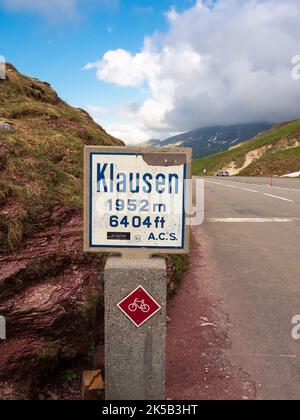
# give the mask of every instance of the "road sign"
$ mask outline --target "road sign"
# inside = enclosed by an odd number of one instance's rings
[[[187,191],[185,180],[191,178],[191,169],[192,153],[190,149],[152,149],[109,147],[85,147],[85,250],[91,252],[118,252],[123,253],[127,249],[156,251],[156,253],[189,253],[189,230],[186,224],[185,206]]]
[[[147,291],[141,286],[139,286],[123,300],[118,304],[119,309],[133,322],[136,327],[140,327],[142,325],[155,315],[155,314],[161,310],[161,307]]]

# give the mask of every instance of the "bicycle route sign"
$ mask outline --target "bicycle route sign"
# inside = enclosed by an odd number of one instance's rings
[[[127,251],[147,250],[149,254],[154,253],[172,253],[181,254],[189,252],[189,230],[186,223],[185,205],[187,191],[186,180],[191,178],[191,169],[192,153],[190,149],[160,149],[113,147],[94,147],[86,146],[85,151],[85,224],[84,247],[86,252],[117,252],[123,254]]]
[[[117,305],[120,310],[133,322],[136,327],[140,327],[157,313],[161,310],[161,307],[147,291],[141,286],[140,286],[131,293]]]

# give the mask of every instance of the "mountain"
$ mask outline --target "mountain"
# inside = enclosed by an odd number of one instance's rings
[[[148,147],[152,148],[152,147],[156,148],[160,147],[161,141],[161,140],[156,139],[152,139],[144,143],[139,144],[140,147]]]
[[[7,65],[7,79],[0,81],[0,314],[8,320],[7,330],[8,334],[7,340],[0,342],[0,399],[17,398],[19,392],[28,397],[34,395],[34,385],[38,386],[40,379],[58,366],[88,352],[99,334],[101,322],[101,290],[98,277],[103,265],[102,257],[84,255],[82,251],[83,153],[84,145],[124,145],[121,141],[109,135],[83,110],[73,108],[61,100],[48,84],[21,74],[11,65]]]
[[[217,126],[198,129],[190,132],[184,133],[160,142],[148,143],[149,147],[192,147],[194,157],[204,157],[226,150],[231,146],[233,146],[249,139],[261,132],[271,128],[273,125],[259,121],[258,123],[248,124],[243,124],[228,126]]]
[[[208,175],[212,175],[221,170],[228,170],[231,175],[252,176],[263,176],[276,175],[281,176],[300,171],[300,120],[296,120],[278,125],[271,129],[258,135],[252,139],[229,149],[228,151],[200,159],[194,160],[193,167],[194,174],[203,175],[203,171],[206,170]]]

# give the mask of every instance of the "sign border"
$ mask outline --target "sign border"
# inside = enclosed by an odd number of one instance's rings
[[[139,286],[127,295],[122,301],[117,304],[118,309],[138,328],[139,328],[147,322],[155,315],[160,311],[162,310],[162,307],[150,294],[142,285],[139,285]],[[146,319],[140,324],[139,325],[131,318],[129,316],[120,306],[123,302],[127,300],[129,296],[135,293],[138,289],[142,289],[154,302],[158,307],[158,309],[150,316]]]
[[[189,254],[190,250],[190,229],[186,222],[185,206],[186,192],[184,191],[183,203],[182,242],[181,247],[140,246],[130,245],[126,246],[114,245],[93,245],[91,242],[91,227],[92,214],[91,197],[92,193],[91,170],[90,172],[92,157],[95,154],[105,154],[109,155],[114,154],[120,155],[167,154],[175,156],[178,155],[185,155],[186,159],[184,166],[184,175],[185,179],[191,179],[192,175],[192,149],[188,148],[166,148],[160,149],[132,147],[123,147],[85,146],[84,151],[84,251],[94,253],[109,253],[127,255],[131,257],[138,254],[139,255],[149,256],[163,254]]]
[[[114,249],[118,248],[125,249],[183,249],[185,240],[185,217],[184,213],[185,207],[185,184],[183,184],[183,206],[182,219],[181,246],[154,246],[156,247],[150,246],[126,245],[123,246],[119,245],[97,245],[92,243],[92,223],[91,223],[93,215],[92,210],[92,200],[93,196],[92,185],[92,160],[94,155],[112,155],[113,153],[91,152],[90,155],[90,162],[89,166],[90,172],[90,180],[89,203],[89,210],[90,214],[89,219],[90,220],[89,227],[89,248],[105,248]],[[114,156],[136,156],[138,153],[114,153]],[[184,177],[186,180],[186,168],[187,164],[185,162],[184,167]]]

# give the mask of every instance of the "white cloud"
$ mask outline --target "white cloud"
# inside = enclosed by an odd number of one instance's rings
[[[144,51],[138,54],[134,55],[122,49],[120,49],[113,51],[109,51],[106,53],[101,61],[93,63],[88,63],[85,67],[86,70],[93,68],[97,68],[97,75],[99,79],[110,83],[114,83],[120,86],[127,87],[129,86],[134,87],[138,87],[146,80],[152,76],[156,71],[157,66],[153,59],[152,54],[144,50]]]
[[[128,145],[130,144],[134,144],[133,139],[138,139],[137,141],[141,142],[145,142],[151,138],[151,132],[146,131],[142,128],[139,127],[138,124],[109,124],[105,126],[106,131],[108,132],[115,137],[121,139],[127,143]]]
[[[173,9],[166,14],[169,24],[169,31],[164,34],[156,34],[146,39],[142,50],[136,54],[122,50],[108,51],[100,61],[89,64],[86,68],[96,68],[98,79],[123,87],[148,87],[148,97],[140,103],[125,106],[127,119],[122,131],[133,134],[131,140],[138,140],[152,132],[152,137],[166,137],[172,132],[183,131],[209,125],[256,121],[258,120],[279,121],[299,116],[300,86],[291,76],[291,58],[300,52],[300,0],[219,0],[212,9],[206,2],[198,1],[195,6],[181,13]]]
[[[87,104],[85,108],[86,108],[87,111],[95,117],[101,116],[107,113],[107,110],[104,108],[100,106],[95,105]]]

